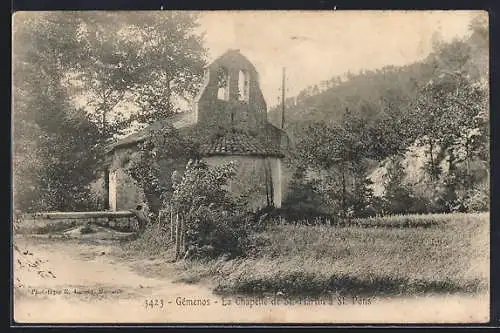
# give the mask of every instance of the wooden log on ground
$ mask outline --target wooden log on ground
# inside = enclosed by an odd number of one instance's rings
[[[135,215],[130,211],[95,211],[93,212],[43,212],[31,214],[27,214],[23,216],[25,218],[38,219],[74,219],[97,218],[120,218],[131,217]]]

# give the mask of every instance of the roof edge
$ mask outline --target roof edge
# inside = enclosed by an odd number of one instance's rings
[[[109,146],[105,149],[105,153],[111,153],[115,150],[121,148],[129,147],[130,146],[135,145],[142,142],[148,138],[148,136],[142,136],[144,137],[137,138],[127,142],[114,144]]]
[[[207,153],[201,154],[201,157],[223,157],[231,156],[250,157],[263,157],[261,158],[271,157],[284,158],[285,156],[284,154],[280,153],[281,154],[275,153],[270,153],[266,154],[260,153],[262,154],[256,153],[237,153],[223,152],[219,152],[217,153]]]

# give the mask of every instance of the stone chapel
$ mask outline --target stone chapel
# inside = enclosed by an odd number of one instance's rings
[[[238,166],[237,175],[230,185],[230,191],[235,194],[243,194],[248,198],[251,207],[256,209],[269,205],[279,208],[286,193],[289,176],[283,161],[288,147],[288,137],[284,131],[267,121],[267,106],[260,88],[258,72],[252,63],[237,50],[229,50],[205,68],[204,82],[195,100],[191,111],[179,113],[162,121],[168,121],[181,132],[188,131],[202,135],[207,138],[200,147],[200,156],[211,166],[234,160]],[[103,176],[94,185],[94,189],[101,194],[104,204],[104,209],[117,210],[126,210],[135,208],[138,203],[145,202],[142,191],[125,171],[126,164],[138,146],[160,123],[155,123],[143,130],[122,139],[111,145],[107,152],[107,162],[103,167]],[[179,170],[181,173],[186,161],[180,161]]]

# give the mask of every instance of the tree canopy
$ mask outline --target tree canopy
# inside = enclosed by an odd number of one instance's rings
[[[79,12],[48,12],[44,13],[19,13],[14,16],[13,33],[13,76],[14,176],[16,208],[23,210],[65,210],[84,209],[93,201],[88,190],[89,183],[95,178],[102,156],[102,149],[112,140],[123,133],[132,123],[147,124],[176,112],[173,101],[178,95],[190,99],[200,80],[205,57],[201,36],[196,33],[197,17],[193,14],[181,12],[134,14]]]
[[[386,165],[387,173],[395,173],[386,182],[393,193],[387,193],[386,200],[402,200],[406,192],[412,198],[412,187],[406,188],[401,176],[405,172],[401,162],[410,147],[418,144],[424,148],[427,161],[422,171],[430,176],[428,185],[429,205],[436,204],[432,209],[445,210],[462,205],[485,178],[480,176],[488,166],[489,117],[488,94],[488,31],[486,23],[481,16],[471,21],[469,36],[446,43],[435,39],[433,52],[421,62],[401,67],[388,66],[379,70],[362,72],[356,75],[348,72],[347,79],[334,77],[325,84],[323,91],[310,87],[288,102],[286,113],[286,129],[297,148],[290,158],[290,165],[297,170],[308,170],[316,175],[304,178],[304,172],[295,173],[303,179],[297,183],[309,183],[325,196],[344,202],[341,209],[346,215],[349,204],[344,201],[358,200],[361,192],[370,197],[372,193],[361,191],[360,184],[369,185],[368,172],[378,166]],[[270,110],[269,119],[277,121],[280,109]],[[442,169],[443,161],[447,163],[447,173]],[[399,206],[388,203],[389,208]]]

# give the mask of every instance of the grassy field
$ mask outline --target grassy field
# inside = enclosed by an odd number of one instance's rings
[[[23,314],[27,320],[59,319],[64,322],[74,321],[75,317],[67,317],[70,313],[81,319],[81,308],[85,309],[86,318],[95,322],[106,317],[128,321],[150,319],[153,311],[139,312],[137,305],[147,299],[161,296],[167,299],[179,296],[213,298],[212,290],[220,294],[232,294],[228,298],[246,294],[261,296],[272,294],[289,301],[323,299],[338,300],[340,296],[358,301],[357,305],[345,307],[317,307],[312,311],[311,306],[256,307],[229,312],[229,307],[196,309],[197,314],[209,320],[227,320],[237,314],[242,318],[254,318],[255,322],[267,322],[272,312],[280,317],[272,322],[280,322],[300,318],[323,323],[333,320],[344,322],[380,322],[380,317],[397,322],[407,321],[409,314],[417,322],[442,322],[473,321],[479,316],[479,321],[484,322],[488,317],[489,247],[489,214],[451,214],[447,215],[398,216],[356,221],[344,226],[269,225],[267,230],[252,235],[256,251],[246,258],[233,260],[185,261],[172,262],[173,250],[167,233],[158,239],[158,229],[154,226],[138,239],[122,239],[121,248],[115,241],[101,242],[102,236],[88,237],[99,233],[75,235],[75,238],[51,238],[47,235],[17,235],[14,241],[19,250],[15,252],[16,285],[36,286],[42,289],[79,286],[91,289],[105,286],[107,290],[126,290],[126,297],[121,297],[119,302],[107,302],[96,310],[96,301],[87,297],[57,302],[51,297],[42,299],[30,297],[29,289],[16,294],[17,313]],[[40,278],[38,270],[55,274],[56,278]],[[32,270],[21,267],[42,259],[41,264]],[[111,292],[106,292],[106,300],[119,299]],[[154,319],[165,323],[165,317],[158,317]],[[187,317],[184,310],[176,314]],[[369,309],[364,305],[377,303]]]
[[[487,290],[489,282],[489,214],[452,214],[397,216],[358,220],[352,225],[342,227],[328,226],[277,225],[253,237],[258,250],[251,257],[227,261],[215,260],[204,262],[195,261],[177,263],[181,280],[189,282],[194,282],[207,278],[215,281],[216,291],[220,293],[255,294],[280,292],[289,295],[314,295],[330,293],[364,295],[412,295],[426,293],[474,293]]]

